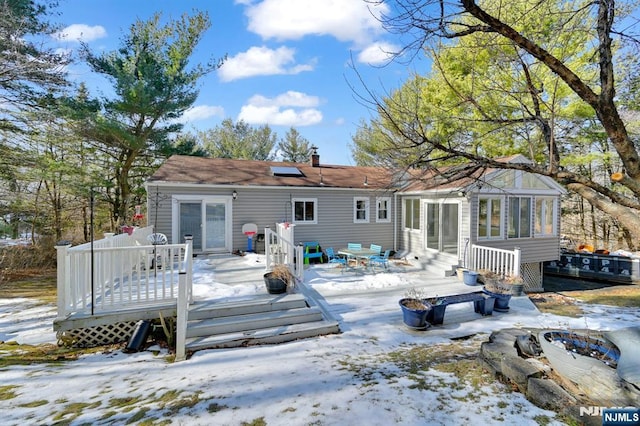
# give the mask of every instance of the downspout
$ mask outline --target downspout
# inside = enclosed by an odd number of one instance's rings
[[[401,214],[398,214],[398,205],[397,207],[398,193],[394,191],[394,208],[395,212],[394,216],[393,235],[393,239],[394,251],[398,253],[398,229],[397,225],[398,217]]]

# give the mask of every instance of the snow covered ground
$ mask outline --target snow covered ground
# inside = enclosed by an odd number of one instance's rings
[[[451,373],[435,368],[414,372],[393,357],[397,354],[424,347],[447,352],[452,338],[475,335],[471,339],[452,342],[459,347],[478,345],[494,330],[513,327],[587,328],[606,330],[640,325],[640,313],[635,310],[588,305],[586,318],[570,318],[540,313],[527,297],[512,298],[510,313],[480,318],[463,304],[448,307],[444,325],[419,332],[409,330],[403,325],[397,301],[409,287],[426,286],[424,272],[406,270],[364,275],[343,274],[327,265],[315,265],[307,270],[305,280],[340,322],[343,333],[276,345],[233,349],[200,351],[184,362],[167,363],[165,351],[157,347],[133,355],[116,351],[87,355],[75,361],[46,365],[15,366],[0,371],[0,409],[3,425],[48,424],[130,424],[223,425],[261,424],[274,425],[391,425],[472,424],[533,425],[544,419],[552,424],[561,424],[552,412],[539,409],[508,387],[496,382],[479,388]],[[55,317],[55,306],[35,306],[27,299],[0,299],[0,340],[25,344],[56,343],[51,323]],[[194,265],[194,296],[221,299],[248,296],[266,291],[261,280],[240,279],[238,274],[230,275],[206,258],[197,258]],[[252,254],[232,261],[246,264],[244,275],[257,273],[264,264],[263,256]]]

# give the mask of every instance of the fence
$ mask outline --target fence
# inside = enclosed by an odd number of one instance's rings
[[[520,276],[521,253],[519,248],[515,248],[513,251],[477,245],[472,245],[471,250],[471,268],[475,270],[488,270],[500,275],[505,275]]]
[[[94,241],[93,247],[88,243],[73,247],[69,245],[57,246],[58,317],[62,318],[72,314],[94,314],[102,312],[110,312],[140,307],[174,303],[177,297],[178,275],[180,271],[185,271],[191,283],[191,252],[188,244],[152,245],[147,242],[147,237],[153,231],[152,227],[136,228],[133,234],[107,235],[105,239]]]

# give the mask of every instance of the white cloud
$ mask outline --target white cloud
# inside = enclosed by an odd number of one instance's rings
[[[54,38],[63,41],[72,41],[74,42],[83,41],[87,42],[106,37],[107,33],[103,26],[90,26],[83,24],[73,24],[52,35]]]
[[[258,106],[282,106],[305,107],[314,107],[320,105],[320,98],[308,95],[304,93],[295,91],[288,91],[282,94],[281,94],[274,98],[267,98],[261,95],[255,95],[248,100],[250,104]]]
[[[227,59],[217,72],[221,80],[226,82],[238,79],[261,75],[296,74],[314,69],[312,64],[300,64],[296,65],[294,56],[295,50],[283,46],[275,50],[263,46],[261,47],[252,47],[245,52],[240,53],[233,57]]]
[[[248,29],[260,35],[265,39],[291,40],[300,39],[307,35],[330,35],[341,41],[350,41],[361,45],[371,40],[373,36],[382,32],[382,26],[378,18],[389,10],[387,5],[383,3],[368,3],[362,0],[265,0],[258,3],[247,6],[245,13],[249,19]]]
[[[395,53],[400,52],[400,47],[393,44],[381,42],[376,42],[367,47],[358,54],[358,62],[374,65],[383,65],[389,63],[393,58]]]
[[[204,120],[210,118],[214,116],[224,116],[224,109],[219,106],[200,105],[187,109],[183,114],[177,121],[181,123],[185,123],[190,122]]]
[[[315,108],[320,104],[320,100],[317,96],[312,96],[299,92],[289,91],[273,98],[268,98],[261,95],[256,95],[250,98],[247,105],[242,106],[238,119],[251,124],[263,124],[289,126],[306,126],[320,123],[323,117],[321,111]]]

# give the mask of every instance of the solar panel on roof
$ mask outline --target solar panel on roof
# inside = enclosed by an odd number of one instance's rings
[[[302,172],[296,167],[276,166],[271,166],[271,171],[274,176],[304,176]]]

